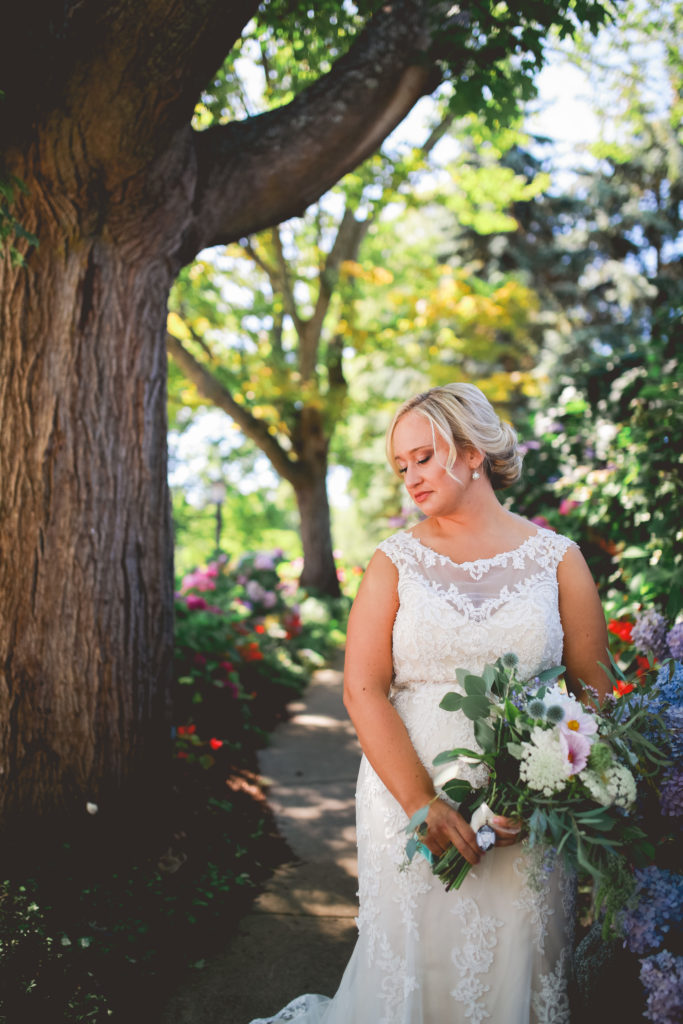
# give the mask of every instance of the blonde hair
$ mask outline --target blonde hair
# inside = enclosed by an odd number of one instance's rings
[[[469,383],[453,383],[432,388],[409,399],[399,407],[386,434],[387,458],[396,472],[393,448],[393,435],[397,423],[407,412],[415,411],[430,421],[433,437],[436,431],[448,445],[448,456],[445,468],[450,475],[460,450],[476,450],[484,455],[482,466],[494,489],[502,489],[516,482],[521,474],[522,456],[518,449],[516,432],[509,424],[500,420],[491,404],[479,388]]]

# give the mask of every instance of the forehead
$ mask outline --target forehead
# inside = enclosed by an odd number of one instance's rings
[[[393,438],[393,448],[395,457],[399,458],[407,456],[414,450],[421,447],[432,447],[435,438],[438,446],[440,440],[439,433],[433,434],[430,421],[416,411],[412,410],[402,416],[394,428]]]

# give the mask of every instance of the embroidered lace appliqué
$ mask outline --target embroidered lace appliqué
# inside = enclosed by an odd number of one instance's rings
[[[453,948],[451,954],[451,960],[459,975],[459,981],[451,991],[453,998],[463,1004],[465,1017],[474,1024],[478,1024],[490,1015],[486,1009],[483,997],[490,987],[486,980],[486,976],[494,961],[493,950],[496,944],[496,929],[502,927],[502,922],[489,915],[483,916],[474,900],[460,898],[450,912],[461,921],[462,944]]]

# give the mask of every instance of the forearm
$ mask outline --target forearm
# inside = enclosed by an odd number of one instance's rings
[[[410,817],[436,795],[430,775],[420,760],[411,741],[403,720],[385,695],[381,692],[373,693],[364,692],[360,698],[346,697],[346,706],[365,755],[382,782]]]

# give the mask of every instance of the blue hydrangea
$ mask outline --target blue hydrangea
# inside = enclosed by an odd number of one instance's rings
[[[667,636],[667,643],[672,657],[680,661],[683,660],[683,622],[679,622],[672,627]]]
[[[618,916],[627,946],[632,952],[641,955],[657,951],[664,941],[679,933],[683,935],[683,876],[655,866],[651,866],[635,871],[636,889],[634,902]]]
[[[646,992],[647,1002],[645,1016],[654,1024],[679,1024],[683,1017],[683,957],[674,955],[667,950],[641,960],[640,980]]]
[[[669,664],[661,666],[658,673],[656,684],[652,695],[649,700],[649,705],[656,713],[662,713],[665,708],[683,708],[683,663],[677,661],[673,663],[673,672],[669,679],[670,669]]]
[[[675,766],[670,776],[664,782],[661,788],[660,797],[660,804],[662,814],[675,817],[683,817],[683,769],[679,766]]]
[[[632,631],[632,640],[636,648],[644,653],[653,653],[658,660],[663,661],[671,656],[667,642],[668,622],[656,609],[649,609],[637,619]]]

